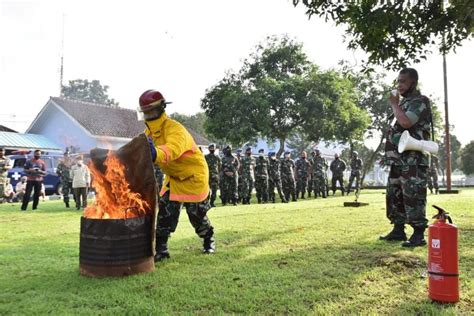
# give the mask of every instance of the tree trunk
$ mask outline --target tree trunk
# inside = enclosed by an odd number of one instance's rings
[[[376,149],[371,156],[370,155],[369,161],[365,162],[364,163],[363,173],[362,173],[360,186],[362,187],[364,182],[365,177],[370,168],[373,168],[373,165],[375,161],[375,158],[382,148],[383,144],[384,144],[385,136],[382,136],[378,145]]]
[[[281,138],[279,139],[280,145],[280,147],[277,153],[276,154],[277,158],[281,157],[282,153],[284,153],[285,149],[285,146],[286,138]]]

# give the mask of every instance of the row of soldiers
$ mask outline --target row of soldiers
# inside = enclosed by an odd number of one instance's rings
[[[243,156],[241,150],[237,150],[235,157],[232,153],[232,149],[229,145],[223,149],[223,155],[222,159],[215,154],[216,146],[212,144],[208,146],[209,153],[205,156],[209,169],[209,183],[211,191],[210,202],[214,208],[219,188],[223,205],[230,204],[237,205],[237,203],[250,204],[251,194],[254,186],[258,203],[276,202],[275,189],[283,203],[295,201],[299,198],[305,199],[306,191],[309,197],[314,193],[314,198],[321,197],[326,198],[329,193],[329,188],[327,175],[328,163],[319,150],[315,149],[309,159],[306,152],[302,152],[296,163],[290,156],[290,152],[285,152],[283,159],[277,159],[275,152],[268,152],[268,159],[261,148],[257,158],[253,157],[251,148],[247,147]],[[333,196],[336,191],[336,185],[338,181],[343,195],[350,192],[354,180],[356,180],[355,187],[359,189],[360,180],[363,164],[357,152],[353,152],[351,163],[351,174],[347,188],[344,189],[343,174],[346,169],[346,163],[336,154],[329,167],[333,174],[332,183]]]

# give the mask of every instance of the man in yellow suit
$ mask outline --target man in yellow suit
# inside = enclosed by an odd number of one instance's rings
[[[170,257],[167,244],[170,233],[174,232],[177,226],[181,208],[184,204],[190,221],[197,235],[203,239],[203,253],[215,253],[214,231],[206,214],[210,207],[209,200],[208,167],[203,154],[196,145],[190,133],[178,122],[169,118],[164,111],[168,103],[161,93],[155,90],[147,90],[140,96],[139,101],[140,106],[139,110],[143,115],[146,126],[145,132],[149,139],[153,162],[159,166],[166,176],[160,194],[159,207],[156,234],[156,252],[155,261],[160,261]]]

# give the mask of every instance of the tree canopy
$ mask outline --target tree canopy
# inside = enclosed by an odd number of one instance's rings
[[[370,65],[382,65],[390,69],[395,70],[402,68],[411,63],[417,63],[426,58],[434,46],[441,52],[447,52],[457,49],[465,39],[472,37],[474,28],[474,0],[449,0],[449,5],[443,8],[443,1],[411,1],[387,0],[337,1],[315,0],[292,0],[295,6],[301,4],[306,7],[306,14],[310,17],[316,15],[346,27],[345,31],[348,39],[348,49],[360,48],[368,53],[368,58],[365,62],[366,66],[365,70],[371,70]]]
[[[465,146],[462,150],[461,155],[461,169],[466,175],[470,175],[474,174],[474,141],[471,141],[470,143]]]
[[[77,100],[99,104],[107,105],[112,107],[116,107],[120,104],[113,99],[109,97],[107,92],[109,88],[109,86],[101,84],[99,80],[94,80],[90,81],[86,79],[77,79],[75,80],[70,80],[68,85],[62,87],[62,96],[69,99]]]
[[[352,82],[335,70],[323,71],[310,61],[304,52],[301,44],[286,36],[280,37],[273,36],[266,38],[246,60],[238,73],[229,73],[213,87],[207,90],[201,105],[209,119],[206,124],[206,130],[212,135],[236,145],[251,141],[258,137],[280,141],[279,155],[283,152],[285,141],[293,134],[299,132],[309,141],[333,140],[346,141],[350,139],[361,139],[369,121],[366,112],[357,107],[356,94]]]

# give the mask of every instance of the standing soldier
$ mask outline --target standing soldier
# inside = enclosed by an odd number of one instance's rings
[[[300,158],[296,161],[296,172],[297,190],[296,195],[298,198],[301,192],[301,198],[305,200],[305,194],[310,176],[311,170],[311,165],[307,158],[307,154],[304,150],[301,154]]]
[[[72,191],[72,183],[71,170],[72,162],[69,156],[69,152],[67,150],[64,154],[64,157],[57,166],[56,172],[60,179],[61,184],[62,188],[63,201],[68,209],[70,207],[69,202],[70,198],[69,197],[70,193],[73,193],[74,199],[75,201],[75,195]]]
[[[428,186],[431,193],[432,195],[433,193],[433,186],[437,195],[439,192],[438,180],[439,160],[437,156],[433,154],[432,153],[431,158],[430,167],[428,171]]]
[[[245,157],[242,157],[241,162],[242,176],[239,176],[239,180],[242,179],[242,204],[250,204],[251,195],[253,186],[253,171],[255,167],[255,160],[252,155],[251,147],[247,147],[245,153]]]
[[[232,150],[230,146],[226,146],[223,150],[224,157],[222,159],[222,188],[223,192],[221,192],[223,203],[224,206],[228,203],[232,203],[233,205],[237,205],[237,195],[238,175],[239,163],[237,159],[232,154]]]
[[[427,177],[427,171],[429,167],[429,156],[422,151],[408,150],[400,154],[397,150],[402,133],[407,130],[413,138],[420,140],[429,140],[431,135],[430,130],[432,126],[432,116],[429,99],[421,94],[417,88],[418,80],[418,72],[412,68],[405,68],[400,71],[398,78],[398,93],[393,93],[389,98],[389,103],[393,112],[394,120],[387,133],[384,158],[381,163],[386,166],[390,166],[386,195],[387,217],[394,226],[392,231],[385,236],[381,236],[380,240],[406,240],[405,227],[406,223],[413,227],[413,233],[409,240],[402,243],[402,247],[414,247],[426,245],[424,234],[428,221],[426,217]],[[399,93],[403,98],[400,103]]]
[[[259,156],[256,160],[255,171],[255,186],[256,190],[257,200],[259,204],[263,202],[264,203],[268,202],[268,169],[269,163],[264,154],[264,149],[259,149]]]
[[[7,157],[5,155],[5,150],[4,148],[0,148],[0,199],[3,199],[5,191],[7,185],[8,171],[12,168],[11,164],[11,160]]]
[[[313,189],[313,163],[315,156],[315,152],[314,149],[311,153],[311,157],[308,160],[311,166],[309,176],[308,183],[308,187],[307,189],[308,193],[308,197],[312,197],[311,196]]]
[[[268,186],[269,200],[275,203],[275,188],[276,188],[280,198],[283,203],[287,203],[286,199],[282,193],[281,179],[280,166],[280,162],[277,160],[275,152],[269,152],[269,169],[268,167],[269,175],[269,184]]]
[[[340,188],[343,196],[344,194],[343,173],[344,172],[346,168],[346,164],[344,160],[340,159],[339,155],[337,152],[334,157],[335,159],[331,162],[330,167],[330,169],[332,173],[332,187],[333,195],[335,195],[337,182],[339,182]]]
[[[242,154],[241,156],[242,151],[241,149],[237,149],[236,152],[236,157],[239,163],[238,176],[238,190],[237,188],[238,194],[238,202],[241,203],[243,199],[243,182],[242,175],[243,171],[242,162]]]
[[[361,178],[361,173],[363,166],[363,161],[358,157],[358,153],[359,152],[355,151],[352,154],[351,162],[350,164],[351,172],[346,192],[348,195],[351,191],[351,189],[354,178],[355,178],[356,182],[355,184],[356,194],[359,189]]]
[[[221,160],[219,156],[215,155],[215,144],[211,143],[208,147],[209,153],[205,155],[205,159],[207,163],[209,171],[209,176],[210,198],[210,206],[215,207],[214,203],[216,199],[217,193],[219,186],[219,178],[221,170]]]
[[[288,202],[290,199],[290,194],[293,202],[297,200],[296,196],[295,177],[294,178],[295,171],[295,163],[290,156],[290,152],[284,152],[284,159],[280,163],[280,168],[282,180],[282,187],[285,198]]]
[[[327,171],[328,165],[326,159],[322,157],[319,149],[315,149],[315,155],[312,162],[312,170],[313,172],[312,177],[313,181],[314,197],[322,196],[323,198],[327,198]]]

